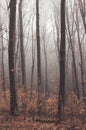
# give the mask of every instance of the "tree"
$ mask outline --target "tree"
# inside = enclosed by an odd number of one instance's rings
[[[21,61],[22,75],[22,82],[25,89],[26,87],[26,75],[25,64],[25,60],[24,47],[23,33],[23,25],[22,12],[22,4],[23,0],[20,0],[19,7],[19,23],[20,37],[20,49],[21,57]]]
[[[73,29],[74,27],[74,22],[75,22],[73,17],[72,25],[71,29],[72,28],[70,31],[69,17],[68,19],[69,14],[68,13],[68,9],[66,14],[67,28],[67,32],[68,30],[67,36],[68,42],[70,46],[72,54],[73,70],[74,70],[73,74],[74,72],[74,77],[73,75],[75,82],[75,84],[74,89],[76,94],[79,100],[80,96],[79,90],[78,79],[77,71],[76,62],[75,56],[74,43],[74,34],[75,34]],[[74,14],[72,14],[73,16],[74,18]]]
[[[78,12],[76,10],[76,23],[75,21],[77,33],[78,41],[79,48],[80,56],[80,66],[81,74],[81,78],[82,92],[84,98],[85,96],[85,90],[84,81],[84,77],[83,64],[83,54],[81,42],[80,33],[80,27],[79,23]],[[86,34],[86,31],[85,32]]]
[[[6,89],[5,84],[5,77],[4,64],[4,52],[3,39],[3,30],[2,32],[2,44],[1,42],[2,46],[2,75],[3,83],[3,87],[4,93]]]
[[[49,91],[48,78],[48,62],[47,49],[47,44],[50,36],[50,34],[48,38],[47,36],[46,29],[46,20],[44,25],[41,33],[42,33],[43,49],[44,53],[45,65],[44,72],[45,70],[45,97],[48,98],[49,96]],[[45,38],[47,37],[47,39]]]
[[[61,36],[60,51],[60,55],[59,53],[60,59],[60,78],[59,89],[59,93],[58,108],[58,114],[59,122],[61,120],[64,115],[64,108],[65,94],[65,0],[61,0]]]
[[[33,30],[33,22],[34,16],[32,19],[32,61],[31,74],[31,88],[30,95],[30,99],[32,99],[32,95],[33,83],[34,72],[35,60],[35,48],[34,41],[36,37],[34,37]]]
[[[86,1],[84,0],[78,0],[80,12],[82,19],[84,27],[85,32],[86,34]]]
[[[37,75],[38,81],[37,79],[38,93],[38,116],[40,113],[40,109],[41,111],[40,104],[40,97],[42,88],[40,87],[42,87],[41,84],[41,59],[40,46],[40,37],[39,24],[39,0],[36,0],[36,30],[37,44]]]
[[[1,39],[1,51],[2,55],[1,53],[2,65],[2,74],[1,78],[2,76],[3,85],[4,97],[5,95],[5,89],[6,91],[5,82],[5,77],[4,64],[4,49],[3,42],[4,44],[3,39],[3,29],[0,33]],[[0,28],[2,28],[2,22],[0,25]]]
[[[16,39],[15,41],[16,35],[15,37],[16,22],[16,0],[11,0],[10,3],[10,15],[9,19],[10,17],[9,22],[9,42],[8,51],[9,65],[9,73],[10,87],[10,113],[13,115],[19,115],[18,109],[17,98],[16,92],[15,79],[15,75],[14,60],[14,51],[15,43]]]

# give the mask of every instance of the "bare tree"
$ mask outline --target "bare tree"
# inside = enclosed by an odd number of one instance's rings
[[[60,59],[60,78],[59,89],[59,93],[58,108],[58,114],[59,122],[61,120],[64,115],[64,108],[65,94],[65,44],[66,46],[65,41],[65,1],[67,0],[61,0],[61,36],[60,51],[60,55],[59,53]]]
[[[41,107],[40,109],[41,97],[41,92],[42,88],[41,81],[41,58],[40,45],[40,35],[39,22],[39,0],[36,0],[36,30],[37,44],[37,75],[38,81],[37,79],[38,93],[38,115],[40,115]]]
[[[9,73],[10,87],[10,113],[13,115],[19,115],[18,107],[16,93],[15,78],[15,70],[14,66],[15,68],[14,63],[14,50],[16,38],[15,36],[16,22],[16,0],[14,1],[15,0],[11,0],[10,3],[10,16],[9,23],[10,21],[9,26],[9,44],[8,51],[9,65]]]
[[[72,14],[73,18],[72,25],[71,29],[72,28],[70,31],[69,16],[68,18],[69,14],[68,16],[68,9],[67,11],[66,16],[67,20],[66,18],[67,22],[67,31],[68,31],[67,35],[68,43],[69,43],[72,54],[73,66],[74,74],[75,84],[75,88],[74,88],[76,95],[77,93],[78,100],[80,98],[79,87],[78,83],[78,79],[77,70],[75,57],[74,46],[74,35],[75,33],[73,27],[74,29],[74,14]]]
[[[24,52],[25,54],[24,50],[24,46],[23,33],[23,24],[22,11],[22,6],[23,0],[20,0],[19,5],[19,23],[20,37],[20,49],[21,57],[21,61],[22,75],[22,80],[23,78],[22,82],[25,89],[26,87],[26,76],[25,63],[25,56]]]
[[[82,42],[81,44],[82,41],[80,37],[80,27],[78,15],[78,12],[76,10],[76,21],[75,21],[77,33],[78,41],[79,48],[80,56],[80,63],[81,77],[81,81],[82,89],[83,97],[85,97],[85,90],[84,81],[84,77],[83,64],[83,59],[82,46],[81,47]]]
[[[4,93],[6,89],[5,84],[5,77],[4,64],[4,52],[3,39],[3,30],[1,36],[2,34],[2,43],[1,41],[2,47],[2,75],[3,83],[3,87]]]
[[[44,54],[45,64],[45,95],[47,99],[49,96],[49,91],[48,78],[48,64],[47,51],[47,44],[50,37],[50,34],[48,38],[46,38],[47,33],[46,32],[46,21],[44,25],[41,33],[42,33],[42,37],[43,45]]]
[[[83,23],[85,32],[86,34],[86,1],[84,0],[78,0],[79,6],[80,11]]]
[[[35,48],[34,41],[36,37],[34,36],[33,31],[33,21],[34,17],[33,16],[32,23],[32,62],[31,75],[31,86],[30,99],[32,99],[32,94],[33,82],[34,70],[35,58]]]

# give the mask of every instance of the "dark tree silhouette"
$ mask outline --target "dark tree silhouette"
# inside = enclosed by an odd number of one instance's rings
[[[10,3],[10,12],[9,27],[9,44],[8,51],[9,65],[9,73],[10,87],[10,113],[13,115],[18,115],[19,114],[18,109],[17,101],[16,96],[16,92],[15,79],[15,75],[14,60],[14,52],[15,40],[16,42],[15,37],[16,39],[15,35],[16,21],[16,0],[11,0]]]
[[[64,115],[64,107],[65,93],[65,0],[61,0],[61,36],[60,51],[60,56],[59,54],[60,58],[60,76],[59,91],[59,95],[58,108],[58,112],[59,122]]]
[[[42,87],[41,89],[42,85],[41,87],[41,58],[40,45],[40,36],[39,23],[39,0],[36,0],[36,30],[37,44],[37,75],[38,81],[37,79],[38,91],[38,116],[40,113],[40,109],[41,111],[40,104],[40,99]]]

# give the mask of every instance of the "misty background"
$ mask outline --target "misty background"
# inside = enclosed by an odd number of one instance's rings
[[[42,77],[42,81],[43,87],[45,84],[45,65],[44,48],[44,44],[46,49],[47,54],[48,66],[48,82],[50,87],[54,89],[58,89],[59,81],[59,56],[58,51],[60,43],[60,0],[40,0],[40,17],[39,15],[40,23],[40,32],[41,52],[41,67]],[[23,5],[22,9],[23,13],[23,28],[24,32],[23,33],[24,41],[25,57],[26,67],[26,71],[27,87],[30,87],[31,81],[31,77],[32,59],[32,42],[35,49],[35,60],[34,79],[34,86],[38,85],[37,84],[37,67],[36,62],[37,64],[36,39],[36,15],[35,0],[23,0]],[[78,39],[76,27],[75,22],[72,30],[72,25],[74,20],[74,18],[76,22],[76,11],[78,14],[78,18],[81,46],[82,46],[83,58],[84,79],[85,82],[86,80],[86,45],[85,40],[86,42],[86,36],[84,32],[84,28],[83,23],[78,5],[78,0],[70,0],[72,1],[66,0],[66,11],[68,11],[68,15],[67,13],[69,20],[69,25],[70,29],[74,35],[72,38],[74,49],[76,61],[77,70],[79,86],[81,86],[81,81],[80,64],[80,56],[78,43]],[[9,30],[9,1],[5,0],[2,1],[0,0],[0,24],[2,24],[2,27],[0,27],[0,30],[2,30],[4,35],[3,34],[4,40],[4,59],[5,77],[5,83],[8,88],[9,86],[8,66],[8,50]],[[73,63],[71,50],[68,39],[68,27],[66,23],[66,62],[67,60],[66,69],[66,89],[69,91],[73,89],[73,72]],[[19,10],[18,12],[19,1],[17,1],[17,6],[16,21],[17,19],[16,26],[16,49],[17,51],[17,46],[19,34],[19,31],[18,26],[19,26],[18,22]],[[17,58],[16,65],[17,67],[16,72],[19,76],[20,74],[20,79],[22,78],[19,70],[22,68],[19,67],[19,58]],[[2,80],[2,66],[0,63],[0,76]],[[21,82],[18,84],[21,85]],[[67,18],[66,16],[66,20],[67,22]]]

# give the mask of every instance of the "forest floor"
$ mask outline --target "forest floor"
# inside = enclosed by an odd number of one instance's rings
[[[31,117],[26,117],[26,118],[25,120],[23,116],[13,117],[6,114],[7,115],[0,116],[0,130],[86,130],[86,125],[85,121],[84,123],[79,120],[76,118],[77,121],[68,121],[70,120],[63,121],[60,123],[56,125],[55,126],[55,122],[54,121],[50,122],[46,120],[44,121],[40,120],[38,121],[34,120],[36,121],[32,121]]]
[[[7,91],[4,97],[4,94],[0,93],[0,130],[86,130],[86,106],[83,104],[82,99],[79,102],[76,97],[73,93],[69,97],[67,101],[68,104],[66,104],[65,111],[65,119],[61,121],[62,122],[56,124],[56,120],[57,106],[57,99],[54,95],[45,100],[44,96],[43,98],[42,96],[41,107],[41,113],[39,117],[37,114],[37,100],[34,93],[34,98],[31,100],[28,99],[30,98],[27,98],[25,93],[19,91],[18,94],[18,102],[19,106],[20,114],[19,116],[11,116],[9,112],[9,92]],[[71,104],[70,102],[71,99]],[[29,100],[26,100],[27,99]]]

